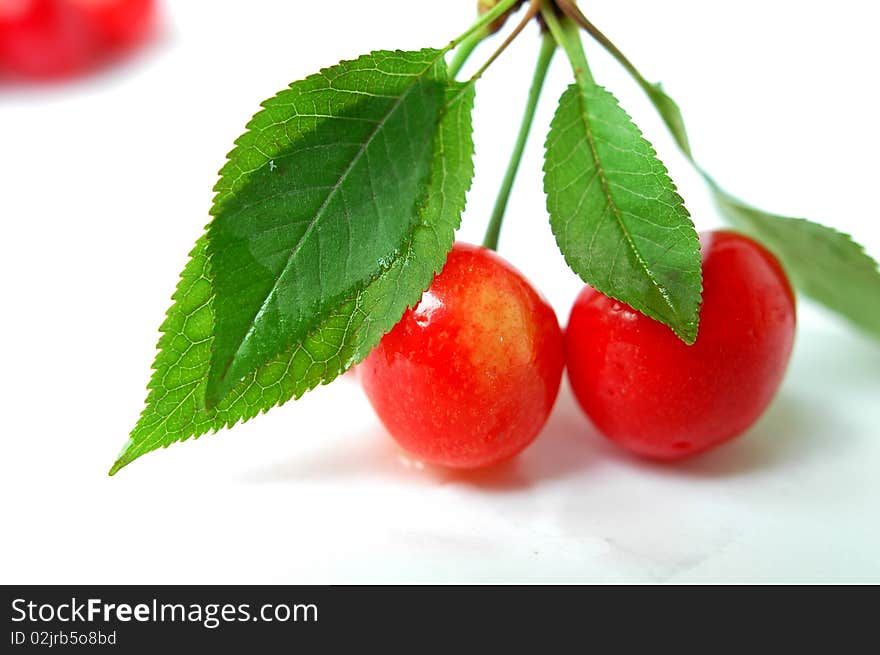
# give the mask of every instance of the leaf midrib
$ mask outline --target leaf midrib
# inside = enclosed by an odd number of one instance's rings
[[[416,75],[411,83],[376,125],[335,184],[331,187],[326,197],[303,233],[293,248],[271,289],[250,321],[249,326],[221,374],[220,381],[225,382],[229,371],[253,333],[260,318],[268,308],[270,302],[277,294],[280,280],[323,215],[330,202],[387,121],[397,110],[429,69],[436,65],[437,61],[444,56],[444,52],[440,50],[438,55]]]
[[[644,260],[633,239],[614,200],[600,159],[591,127],[591,123],[586,108],[586,89],[582,86],[583,82],[580,81],[575,85],[578,91],[580,113],[585,129],[587,140],[596,169],[597,175],[605,197],[620,229],[636,258],[640,268],[667,306],[672,312],[676,319],[682,320],[676,308],[671,302],[663,286],[658,283]]]

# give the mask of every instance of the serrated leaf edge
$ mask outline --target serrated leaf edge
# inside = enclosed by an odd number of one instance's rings
[[[681,330],[667,323],[647,307],[634,308],[640,312],[666,325],[684,342],[691,346],[696,340],[699,327],[699,312],[702,302],[702,275],[700,279],[696,309],[696,320],[684,320],[672,302],[665,286],[659,283],[638,250],[611,196],[589,124],[589,119],[586,113],[581,82],[569,85],[565,92],[574,91],[578,97],[578,104],[582,119],[587,129],[587,137],[590,149],[605,196],[619,226],[637,259],[643,272],[685,329]],[[649,153],[660,165],[662,173],[670,183],[671,190],[688,219],[690,214],[667,168],[658,155],[652,143],[645,138],[641,130],[614,95],[603,86],[595,84],[596,88],[607,94],[629,121],[642,141],[648,146]],[[551,127],[544,144],[545,156],[542,170],[544,174],[544,190],[547,201],[547,211],[551,211],[549,204],[550,193],[547,187],[548,162],[546,155],[553,131]],[[575,263],[556,241],[559,249],[567,265],[575,272]],[[611,292],[601,290],[603,294],[624,304],[630,304]],[[700,248],[699,240],[695,232],[690,244],[699,252]],[[583,280],[589,285],[589,280]]]
[[[171,317],[171,311],[185,291],[186,280],[181,272],[175,291],[171,297],[172,303],[165,313],[165,318],[159,328],[161,334],[156,347],[157,353],[151,366],[153,372],[147,385],[149,391],[144,408],[139,419],[109,472],[110,477],[147,452],[168,448],[172,444],[198,439],[202,436],[215,434],[221,429],[228,429],[239,423],[245,423],[275,407],[279,407],[292,400],[297,400],[309,391],[333,381],[340,375],[364,359],[369,353],[357,354],[338,367],[301,391],[279,401],[274,405],[260,408],[255,412],[230,420],[224,420],[223,424],[213,425],[200,434],[190,434],[170,442],[161,444],[157,447],[148,448],[129,456],[125,455],[134,444],[133,435],[137,430],[141,420],[150,410],[152,392],[156,389],[155,374],[159,369],[159,359],[162,353],[170,345],[167,341],[175,336],[169,333]],[[421,219],[405,242],[406,246],[401,248],[402,257],[407,258],[412,256],[411,250],[415,237],[416,228],[428,228],[423,218],[429,200],[423,196],[417,200],[417,211]],[[473,82],[459,84],[461,92],[445,103],[437,122],[439,126],[445,114],[454,103],[459,101],[467,90],[473,88]],[[287,366],[279,378],[284,378],[293,362],[293,353],[302,344],[296,344],[277,357],[288,358]],[[207,249],[206,237],[203,233],[189,253],[188,263],[202,249]],[[450,249],[447,249],[446,254],[451,250],[455,232],[460,224],[462,212],[458,212],[455,225],[449,227],[447,233],[450,243]],[[319,324],[303,338],[303,343],[320,331],[325,325]],[[388,264],[381,273],[374,278],[373,282],[389,272],[395,264]],[[465,190],[465,195],[471,189],[473,180],[473,172],[472,167]],[[433,281],[433,277],[420,289],[419,298]],[[434,276],[440,272],[444,266],[431,265]],[[357,302],[357,297],[365,290],[360,288],[349,301]],[[224,400],[230,397],[246,381],[242,380]],[[412,303],[408,303],[402,313],[418,304],[418,299]],[[156,427],[163,425],[174,411],[168,413]],[[210,258],[206,255],[206,265],[210,270]],[[219,409],[206,410],[215,416]],[[473,162],[475,148],[471,149],[471,162]],[[213,301],[213,293],[209,301]],[[463,203],[467,202],[466,195]]]

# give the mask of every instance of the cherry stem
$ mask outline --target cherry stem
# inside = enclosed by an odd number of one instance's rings
[[[576,80],[582,84],[595,84],[591,73],[582,44],[580,36],[579,26],[567,16],[563,16],[561,20],[556,16],[553,6],[544,6],[541,10],[542,16],[555,40],[564,50],[574,71]]]
[[[471,78],[471,82],[478,80],[489,67],[507,48],[516,38],[533,18],[540,12],[542,4],[542,0],[531,0],[529,7],[522,19],[502,43],[482,66],[477,71]]]
[[[483,39],[490,35],[486,26],[485,26],[464,39],[456,49],[454,56],[448,67],[448,74],[450,79],[454,80],[473,52]]]
[[[550,64],[557,45],[555,39],[548,33],[544,33],[543,38],[519,131],[509,163],[502,182],[484,239],[483,245],[493,250],[497,250],[500,232],[508,202],[528,137],[535,115],[537,106]]]
[[[521,0],[501,0],[498,4],[489,11],[481,16],[463,33],[451,41],[445,49],[446,53],[461,44],[475,33],[481,31],[516,5]]]
[[[624,67],[636,80],[642,87],[651,86],[620,49],[589,20],[573,2],[559,2],[560,8],[576,23],[581,27]]]
[[[658,110],[662,118],[672,132],[675,140],[680,149],[712,187],[718,188],[714,181],[708,175],[696,162],[685,134],[682,141],[669,124],[667,117],[658,105],[656,96],[659,86],[653,84],[646,79],[629,59],[604,33],[583,15],[574,3],[567,3],[563,10],[613,57],[631,76],[646,94]]]

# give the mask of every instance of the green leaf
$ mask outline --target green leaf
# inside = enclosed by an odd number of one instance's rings
[[[691,343],[696,339],[701,288],[701,262],[698,238],[691,220],[665,168],[634,123],[609,92],[589,81],[570,86],[563,94],[547,140],[544,184],[552,228],[567,263],[582,279],[596,289],[671,327],[684,342]]]
[[[265,103],[231,153],[218,181],[208,238],[214,287],[215,335],[206,401],[213,406],[247,375],[292,346],[378,276],[404,248],[420,218],[416,206],[423,195],[432,160],[432,142],[444,96],[447,74],[443,51],[427,49],[417,52],[375,52],[335,66],[294,84]]]
[[[601,43],[627,69],[649,97],[680,148],[708,184],[723,216],[734,225],[769,247],[779,258],[796,287],[802,292],[853,322],[876,337],[880,337],[880,274],[877,263],[849,236],[831,228],[805,219],[792,218],[762,211],[740,201],[723,190],[694,160],[680,109],[658,84],[650,84],[626,57],[601,32],[590,26]]]
[[[384,269],[375,279],[336,305],[300,342],[248,375],[214,408],[206,409],[205,400],[215,328],[215,302],[206,237],[199,240],[184,270],[160,337],[146,408],[111,471],[111,475],[144,453],[249,419],[334,378],[365,357],[400,318],[407,307],[415,304],[443,265],[453,242],[473,174],[471,125],[474,85],[455,83],[447,88],[445,107],[433,141],[429,181],[418,205],[418,219],[398,253],[387,260]]]
[[[673,135],[679,146],[687,156],[691,157],[690,147],[681,112],[677,104],[664,91],[661,84],[653,84],[647,81],[635,67],[611,41],[583,14],[574,1],[570,0],[557,0],[556,5],[573,21],[573,25],[582,28],[600,43],[632,76],[650,98]],[[580,43],[579,33],[576,40]]]
[[[661,116],[680,149],[691,159],[692,154],[688,137],[680,109],[673,99],[667,95],[660,84],[651,84],[641,79],[641,85]]]
[[[785,217],[760,211],[741,202],[710,182],[717,203],[723,215],[734,225],[764,244],[777,255],[795,285],[807,295],[847,318],[876,337],[880,337],[880,274],[877,263],[849,236],[833,229],[804,219]]]

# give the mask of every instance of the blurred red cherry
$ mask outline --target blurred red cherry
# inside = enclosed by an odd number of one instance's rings
[[[155,0],[4,0],[0,5],[0,75],[26,79],[62,79],[84,74],[144,42],[152,32],[156,21]]]
[[[93,31],[95,38],[108,48],[119,51],[138,46],[150,36],[154,28],[156,20],[156,4],[154,0],[68,0],[70,4],[80,13]]]

